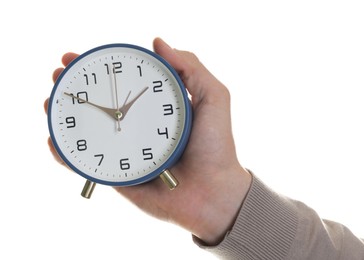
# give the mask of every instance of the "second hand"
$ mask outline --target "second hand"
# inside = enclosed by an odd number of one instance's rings
[[[118,101],[118,96],[117,83],[115,67],[114,65],[113,71],[112,74],[113,72],[114,87],[116,99],[116,108],[115,113],[117,120],[117,129],[120,133],[121,130],[120,123],[120,121],[123,115],[118,111],[119,106]]]

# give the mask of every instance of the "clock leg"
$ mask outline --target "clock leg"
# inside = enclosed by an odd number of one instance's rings
[[[85,184],[81,193],[81,196],[88,199],[90,198],[92,194],[96,184],[95,182],[90,182],[92,181],[87,180]]]
[[[160,177],[163,181],[169,188],[171,190],[172,190],[177,187],[179,183],[178,181],[168,169],[167,169],[164,171],[159,175]]]

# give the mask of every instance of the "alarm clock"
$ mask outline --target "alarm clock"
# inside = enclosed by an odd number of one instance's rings
[[[113,186],[128,186],[141,184],[152,180],[159,176],[172,189],[178,185],[178,181],[168,169],[176,163],[181,156],[188,142],[191,129],[192,111],[187,91],[176,71],[162,57],[151,51],[139,46],[128,44],[109,44],[94,48],[80,55],[65,68],[56,81],[50,96],[48,108],[48,125],[51,139],[57,152],[64,162],[75,172],[87,179],[82,195],[89,199],[96,183]]]

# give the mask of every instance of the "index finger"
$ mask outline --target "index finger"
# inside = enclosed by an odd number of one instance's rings
[[[62,58],[62,63],[65,67],[69,65],[73,60],[79,56],[78,54],[70,52],[64,54]],[[63,72],[64,68],[56,68],[58,69],[54,70],[52,77],[54,83],[55,83],[60,74]]]
[[[73,60],[79,56],[80,55],[72,52],[67,52],[69,53],[64,54],[62,58],[62,62],[64,66],[68,66]]]

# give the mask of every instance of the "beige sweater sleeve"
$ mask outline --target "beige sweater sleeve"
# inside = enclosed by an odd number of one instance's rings
[[[241,259],[294,260],[298,259],[321,260],[364,260],[364,242],[357,238],[343,225],[329,221],[322,220],[313,210],[302,203],[282,196],[271,190],[258,179],[254,176],[251,188],[242,206],[241,210],[231,231],[227,233],[224,239],[219,245],[212,247],[204,246],[203,242],[194,237],[194,241],[202,248],[212,253],[222,259]]]

